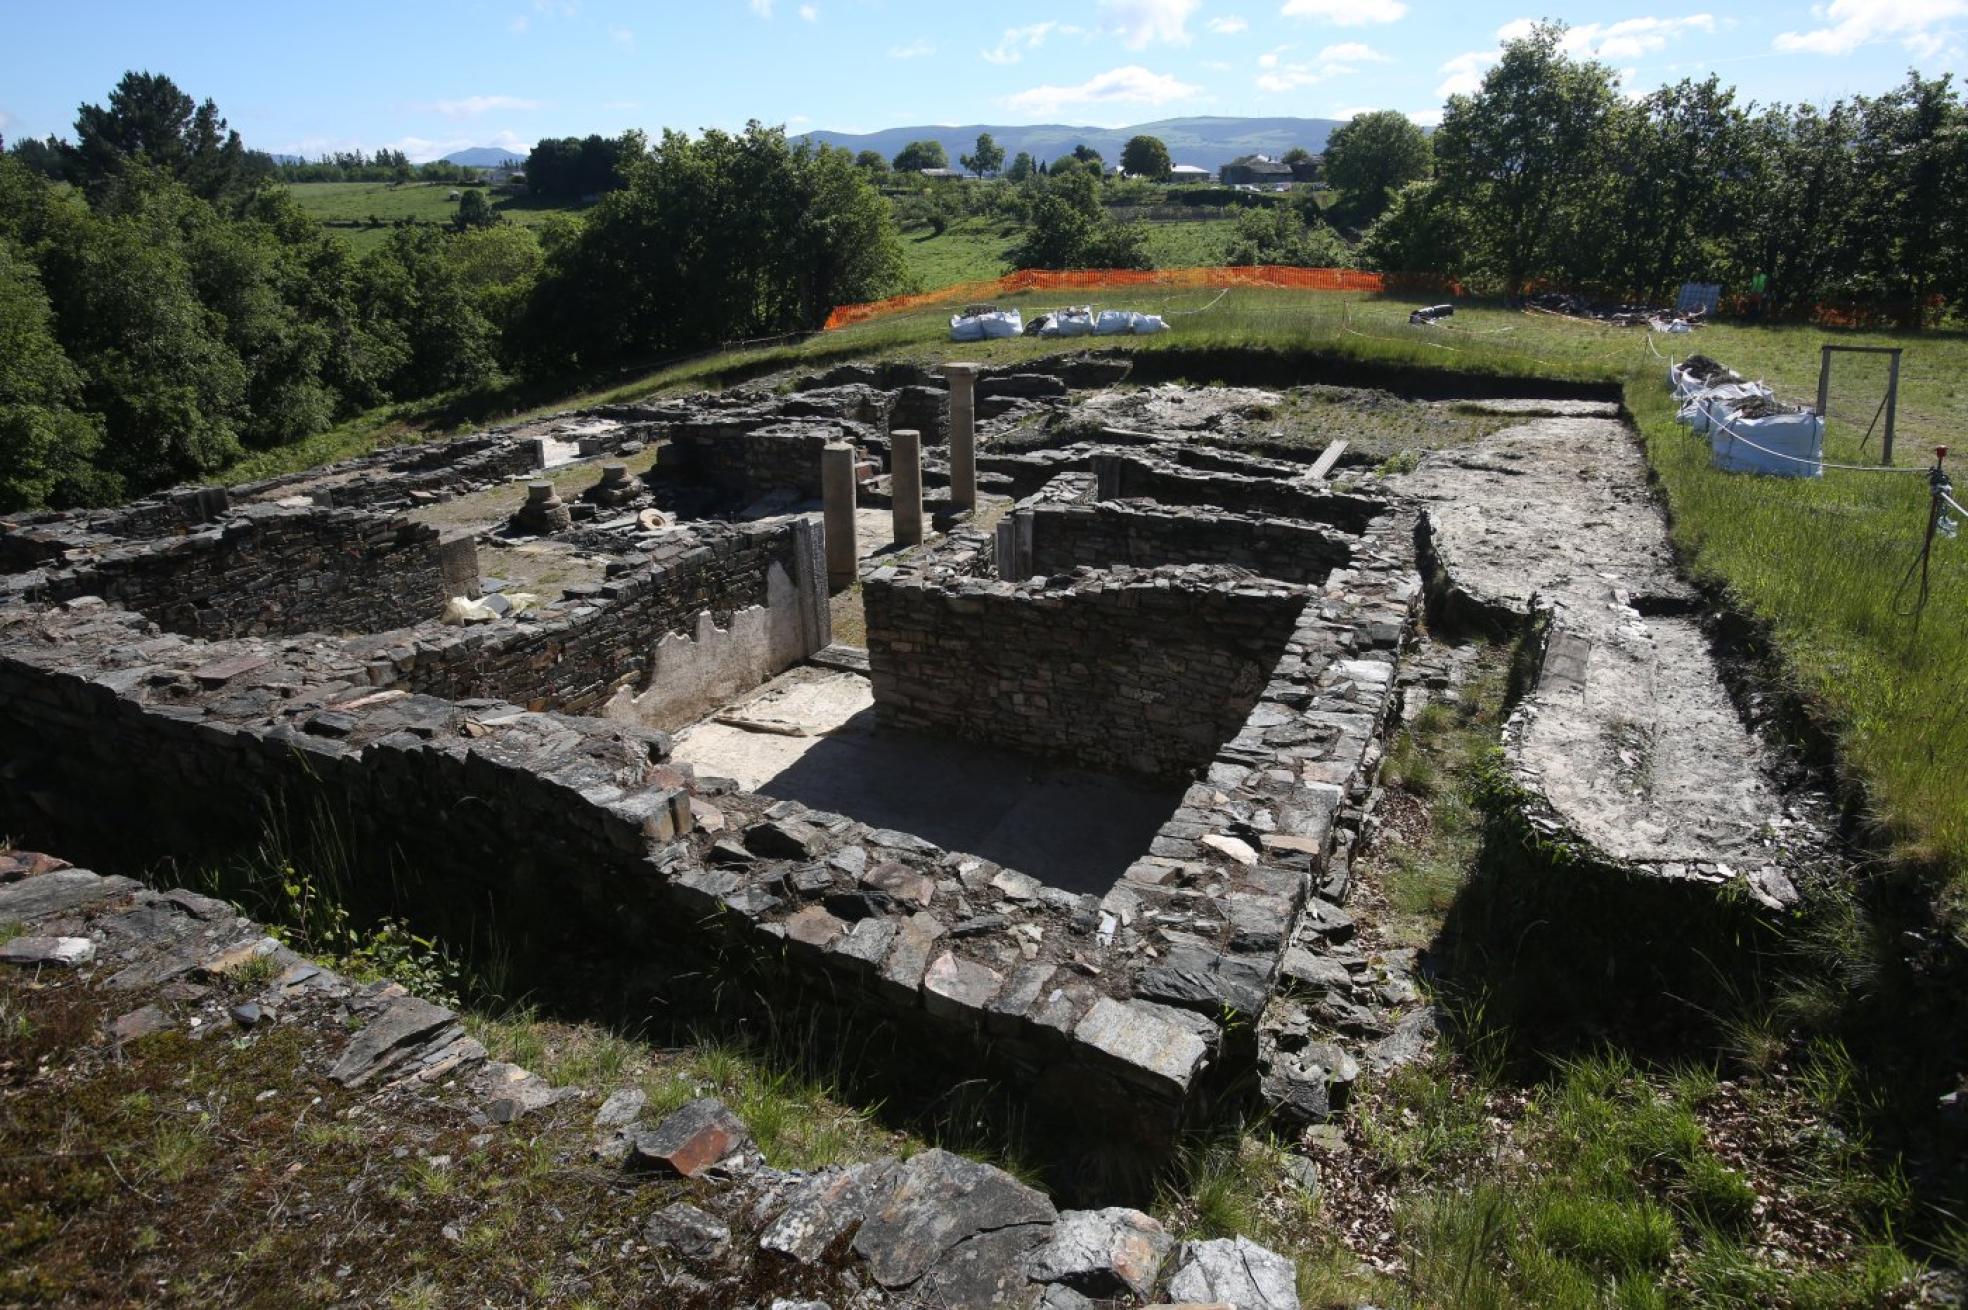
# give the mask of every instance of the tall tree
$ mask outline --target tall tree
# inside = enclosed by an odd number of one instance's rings
[[[1165,143],[1157,137],[1143,134],[1134,136],[1124,146],[1121,157],[1121,167],[1128,176],[1164,182],[1172,175],[1173,163]]]
[[[1563,24],[1540,24],[1527,36],[1510,42],[1475,96],[1452,96],[1434,140],[1438,174],[1479,230],[1480,245],[1508,294],[1515,295],[1543,268],[1557,237],[1601,175],[1607,148],[1606,129],[1616,100],[1613,73],[1600,63],[1572,59],[1562,51]]]
[[[1433,156],[1427,136],[1407,116],[1395,111],[1377,111],[1357,116],[1334,131],[1327,142],[1324,173],[1327,184],[1341,193],[1343,211],[1351,222],[1362,225],[1370,223],[1386,210],[1394,194],[1407,184],[1428,177]],[[1283,161],[1296,169],[1311,158],[1296,162],[1288,155]]]
[[[82,104],[75,119],[77,178],[94,193],[122,172],[132,160],[140,159],[182,181],[202,199],[217,200],[249,190],[257,179],[238,133],[230,129],[210,99],[198,105],[166,75],[128,71],[109,95],[107,105]]]
[[[976,141],[973,153],[962,157],[960,161],[966,169],[980,177],[996,174],[1003,166],[1006,152],[995,141],[989,132],[980,134]]]
[[[52,311],[33,263],[13,240],[0,235],[0,513],[49,504],[65,506],[98,502],[116,491],[90,464],[102,440],[98,421],[81,411],[83,377],[66,355],[54,335]]]
[[[895,172],[918,172],[928,169],[948,168],[948,156],[942,144],[938,141],[926,139],[909,143],[894,157],[893,166]]]

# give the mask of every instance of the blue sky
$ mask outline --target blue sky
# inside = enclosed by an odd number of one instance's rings
[[[1968,0],[1732,0],[1670,5],[1663,0],[1530,6],[1487,0],[999,0],[994,5],[892,0],[503,0],[407,0],[300,5],[278,1],[6,0],[0,66],[0,131],[10,137],[68,132],[78,102],[101,99],[125,68],[166,72],[196,97],[211,96],[253,147],[288,153],[395,146],[422,160],[471,144],[524,148],[542,135],[741,125],[748,119],[854,132],[921,123],[1050,122],[1112,126],[1191,114],[1338,117],[1369,108],[1394,108],[1431,123],[1446,95],[1477,82],[1503,36],[1549,14],[1573,25],[1573,47],[1623,71],[1629,91],[1714,71],[1756,101],[1821,101],[1889,88],[1913,65],[1930,75],[1965,67]]]

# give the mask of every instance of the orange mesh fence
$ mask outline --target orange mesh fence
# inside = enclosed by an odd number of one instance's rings
[[[1022,270],[991,281],[962,283],[930,292],[835,308],[825,326],[832,330],[894,314],[940,304],[975,302],[1023,292],[1087,292],[1126,288],[1148,288],[1178,290],[1216,290],[1226,288],[1266,288],[1334,292],[1378,293],[1392,288],[1395,280],[1377,273],[1349,269],[1259,266],[1251,267],[1207,267],[1154,270]],[[1438,277],[1429,287],[1412,289],[1445,290],[1445,284]]]

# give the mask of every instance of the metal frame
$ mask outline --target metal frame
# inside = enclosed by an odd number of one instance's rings
[[[1852,346],[1827,343],[1821,346],[1821,364],[1816,411],[1821,418],[1827,417],[1832,353],[1836,352],[1849,353],[1884,354],[1890,356],[1888,388],[1884,406],[1884,427],[1882,437],[1882,464],[1889,466],[1893,464],[1897,393],[1903,347]]]

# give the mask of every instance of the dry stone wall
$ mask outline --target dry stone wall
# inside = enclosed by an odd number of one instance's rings
[[[1010,581],[1118,565],[1149,569],[1166,564],[1218,564],[1235,566],[1283,582],[1321,585],[1330,571],[1351,561],[1350,539],[1322,526],[1289,519],[1263,518],[1191,507],[1169,508],[1148,502],[1112,501],[1083,504],[1049,501],[1021,507],[998,527],[998,558],[1002,575]]]
[[[1146,452],[1103,450],[1092,455],[1092,468],[1098,484],[1097,500],[1144,499],[1167,505],[1201,505],[1333,525],[1349,532],[1363,531],[1381,511],[1381,503],[1371,498],[1331,491],[1322,484],[1268,477],[1192,470]]]
[[[940,561],[932,549],[901,566],[880,569],[863,578],[870,665],[878,716],[890,725],[988,741],[1033,753],[1159,777],[1181,777],[1201,766],[1243,720],[1281,654],[1306,596],[1295,588],[1218,568],[1182,567],[1061,575],[1042,583],[1012,583],[972,577]]]
[[[71,568],[18,575],[3,584],[31,602],[56,603],[82,596],[98,596],[143,613],[171,631],[211,637],[311,632],[367,632],[413,624],[437,613],[446,597],[438,530],[403,519],[345,510],[246,506],[215,523],[181,536],[116,545]]]

